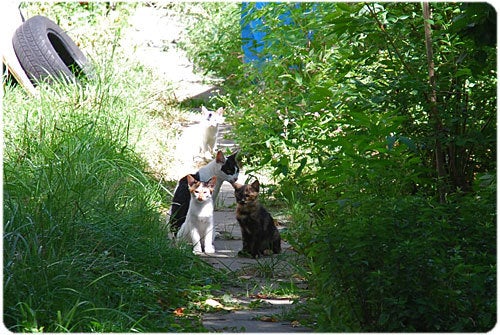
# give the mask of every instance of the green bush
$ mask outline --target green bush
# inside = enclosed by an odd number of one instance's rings
[[[239,20],[240,14],[240,4],[231,2],[213,3],[192,3],[180,4],[178,8],[183,13],[183,21],[186,27],[185,35],[181,39],[180,44],[187,52],[188,56],[194,63],[197,70],[227,79],[236,79],[241,64],[242,58]]]
[[[386,331],[451,332],[488,331],[496,324],[496,302],[495,215],[482,213],[494,213],[494,193],[490,191],[481,199],[466,196],[457,203],[441,205],[420,196],[393,198],[381,196],[362,197],[339,202],[337,206],[329,207],[333,211],[312,225],[303,225],[298,229],[295,244],[310,258],[312,274],[309,278],[316,292],[312,309],[318,311],[319,331]]]
[[[263,53],[267,59],[258,69],[246,63],[239,68],[237,81],[226,81],[225,94],[218,99],[230,107],[235,139],[240,146],[246,171],[270,168],[278,182],[277,195],[288,202],[295,222],[288,231],[292,244],[310,258],[311,280],[316,291],[318,328],[323,331],[488,331],[496,322],[495,184],[478,186],[496,178],[496,42],[491,33],[496,30],[496,12],[490,4],[432,3],[431,36],[436,85],[431,88],[424,30],[424,20],[421,3],[270,3],[251,14],[247,19],[262,19],[267,45]]]
[[[429,115],[429,86],[422,30],[423,24],[420,4],[366,5],[362,3],[339,4],[302,4],[271,4],[253,13],[253,18],[262,18],[266,23],[263,28],[267,33],[268,48],[266,52],[273,57],[263,64],[259,71],[243,68],[240,76],[247,78],[231,91],[232,95],[228,101],[234,104],[235,135],[243,148],[243,153],[259,166],[270,165],[277,176],[290,177],[310,176],[318,169],[332,169],[332,161],[382,152],[389,146],[396,144],[407,146],[420,158],[426,177],[434,178],[436,136],[444,150],[447,182],[452,192],[457,187],[470,191],[474,169],[480,172],[491,170],[495,150],[495,137],[491,121],[495,116],[496,96],[495,70],[484,59],[466,58],[459,64],[450,64],[449,57],[459,57],[471,49],[481,51],[485,59],[493,59],[495,49],[487,46],[475,46],[473,41],[458,34],[459,27],[450,23],[459,21],[461,7],[434,5],[435,20],[444,28],[434,32],[437,41],[435,46],[436,64],[439,69],[439,100],[441,132],[436,135],[433,122]],[[287,12],[294,24],[285,24],[277,18]],[[424,181],[415,186],[427,189],[437,187]],[[480,165],[474,166],[469,162],[472,151]],[[342,166],[335,175],[346,174],[346,167]],[[481,24],[486,25],[488,15],[483,13]]]

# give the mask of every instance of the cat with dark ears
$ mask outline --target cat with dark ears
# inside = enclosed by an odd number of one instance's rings
[[[206,182],[202,182],[195,179],[190,175],[186,175],[190,197],[189,208],[184,222],[178,232],[177,238],[192,244],[194,253],[215,253],[215,248],[213,244],[214,225],[214,221],[213,217],[214,209],[212,198],[213,191],[218,177],[214,176]]]
[[[214,176],[217,176],[217,181],[214,187],[212,198],[213,203],[215,208],[218,195],[223,182],[226,181],[234,184],[238,178],[240,169],[236,160],[238,152],[237,150],[227,157],[225,157],[222,151],[218,151],[215,159],[201,168],[194,174],[190,174],[193,178],[199,181],[207,181]],[[188,186],[187,175],[179,180],[174,192],[171,206],[169,223],[171,231],[175,234],[182,225],[185,220],[189,208],[190,196]]]
[[[235,196],[237,204],[236,213],[236,217],[242,231],[243,249],[237,254],[244,257],[249,255],[254,258],[273,253],[277,254],[281,252],[281,238],[278,230],[270,213],[262,206],[258,200],[260,185],[259,181],[255,180],[252,184],[247,184],[243,185],[235,182],[231,184],[235,190]]]

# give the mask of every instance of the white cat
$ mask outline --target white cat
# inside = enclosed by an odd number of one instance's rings
[[[236,151],[226,158],[222,151],[218,151],[215,159],[201,168],[196,173],[191,175],[195,179],[203,181],[207,181],[214,176],[217,177],[215,185],[213,189],[212,200],[214,207],[215,207],[218,194],[223,183],[225,181],[232,183],[236,181],[239,175],[239,167],[237,163],[236,158],[238,151]],[[176,232],[181,226],[185,220],[190,204],[190,195],[187,175],[179,180],[174,192],[171,208],[169,212],[169,221],[172,232]]]
[[[189,190],[191,197],[186,218],[177,235],[178,239],[182,239],[192,244],[194,253],[215,253],[215,248],[213,244],[214,236],[214,221],[213,216],[214,208],[212,198],[213,190],[217,179],[216,175],[207,182],[201,182],[194,179],[191,175],[187,175]]]
[[[177,144],[176,156],[185,166],[192,165],[193,162],[198,161],[211,160],[215,149],[216,149],[216,141],[218,133],[219,124],[223,123],[225,119],[223,116],[223,109],[222,107],[212,112],[202,105],[202,116],[200,122],[194,125],[187,127],[183,132]]]
[[[203,105],[202,108],[203,118],[199,125],[202,138],[200,148],[200,154],[205,158],[212,159],[212,155],[216,148],[216,141],[218,133],[219,124],[222,124],[225,120],[223,113],[224,109],[222,107],[218,108],[215,112],[207,110]]]

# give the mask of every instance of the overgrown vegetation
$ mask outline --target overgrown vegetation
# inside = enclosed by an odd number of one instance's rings
[[[265,34],[259,62],[252,64],[235,63],[241,57],[240,12],[239,5],[211,3],[195,6],[205,16],[191,27],[185,46],[201,67],[225,78],[224,94],[217,101],[231,108],[235,139],[241,145],[246,169],[271,168],[280,185],[277,195],[286,200],[295,221],[288,234],[293,245],[310,259],[309,281],[317,293],[310,306],[318,318],[318,330],[326,331],[488,331],[496,324],[496,77],[496,12],[487,3],[431,3],[431,18],[425,20],[421,3],[271,3],[258,9],[251,3],[242,21]],[[206,38],[206,31],[216,33],[217,37]],[[425,36],[425,25],[432,35]]]
[[[241,51],[240,42],[237,37],[240,29],[239,24],[239,19],[240,15],[239,10],[240,5],[236,3],[216,3],[209,6],[199,4],[181,3],[177,5],[178,10],[182,13],[187,29],[186,33],[189,37],[179,41],[181,46],[186,50],[189,57],[197,67],[199,71],[214,74],[223,78],[227,78],[236,75],[235,69],[238,69],[241,64]]]
[[[31,14],[41,12],[71,31],[75,40],[83,41],[81,46],[94,62],[96,78],[84,84],[40,85],[38,97],[29,96],[20,86],[5,85],[3,95],[4,145],[3,169],[4,267],[3,322],[9,330],[16,332],[155,332],[203,331],[198,314],[203,308],[197,302],[208,294],[214,283],[222,281],[224,277],[193,255],[191,251],[171,244],[159,210],[169,194],[152,175],[141,150],[148,125],[157,116],[168,117],[168,84],[162,85],[162,92],[154,88],[159,78],[146,69],[127,58],[120,46],[121,30],[126,26],[127,14],[135,4],[117,4],[120,15],[110,17],[105,3],[89,3],[90,9],[77,3],[52,5],[30,4],[25,10]],[[85,27],[80,33],[67,26],[71,22],[73,26]]]

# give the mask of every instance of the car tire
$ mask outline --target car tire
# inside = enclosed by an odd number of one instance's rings
[[[37,15],[25,21],[15,32],[12,41],[15,53],[23,69],[32,83],[36,84],[41,81],[48,80],[46,81],[53,82],[55,78],[71,81],[78,79],[82,79],[90,76],[90,67],[86,57],[70,37],[55,23],[49,19],[43,16]]]

